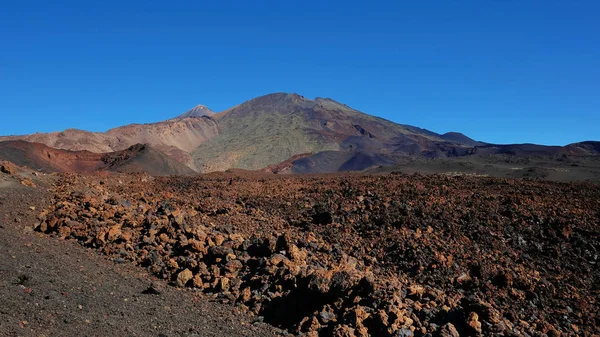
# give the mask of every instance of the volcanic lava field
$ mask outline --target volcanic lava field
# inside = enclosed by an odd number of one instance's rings
[[[135,264],[176,287],[186,287],[251,314],[257,319],[299,336],[593,336],[599,334],[600,320],[600,230],[600,186],[592,184],[547,182],[464,176],[387,174],[383,175],[350,174],[278,176],[239,172],[228,172],[189,177],[154,177],[144,174],[96,175],[59,174],[51,189],[52,201],[39,215],[35,230],[60,239],[73,241],[102,253],[117,264]]]

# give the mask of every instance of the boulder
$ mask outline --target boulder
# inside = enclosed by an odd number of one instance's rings
[[[180,272],[177,276],[176,280],[176,284],[180,287],[184,287],[194,276],[192,272],[188,269],[184,269],[184,270]]]
[[[9,161],[0,161],[0,172],[10,175],[14,175],[17,171],[17,166],[11,162]]]

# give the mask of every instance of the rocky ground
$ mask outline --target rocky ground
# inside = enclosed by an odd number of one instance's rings
[[[86,249],[73,240],[61,240],[33,231],[40,210],[48,206],[52,193],[48,192],[56,178],[52,176],[34,175],[29,172],[21,172],[15,167],[0,163],[0,336],[241,336],[265,337],[282,335],[282,331],[272,327],[231,306],[219,303],[195,290],[172,287],[164,280],[149,275],[145,269],[126,263],[116,263],[90,249]],[[5,169],[12,172],[13,176],[6,174]]]
[[[244,314],[294,334],[310,336],[598,336],[599,314],[600,187],[589,184],[569,184],[492,178],[407,175],[398,174],[376,175],[275,176],[237,172],[188,177],[155,178],[145,175],[121,175],[99,176],[58,175],[51,188],[49,200],[32,229],[55,238],[39,238],[67,245],[75,242],[88,249],[79,259],[88,261],[90,250],[102,252],[118,268],[143,267],[158,280],[163,279],[175,287],[164,287],[171,293],[183,287],[203,300],[213,299],[240,313],[241,320],[229,323],[242,328]],[[191,300],[182,296],[181,303]]]

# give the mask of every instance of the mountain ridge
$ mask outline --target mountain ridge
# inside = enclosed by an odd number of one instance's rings
[[[0,137],[0,142],[22,140],[33,143],[40,143],[52,148],[70,151],[89,151],[95,153],[107,153],[125,150],[136,144],[145,144],[197,172],[225,171],[230,169],[259,170],[300,173],[368,170],[374,167],[395,165],[409,158],[433,159],[437,158],[506,156],[521,157],[544,156],[600,156],[600,147],[595,141],[587,141],[556,147],[531,144],[514,144],[498,145],[476,141],[459,132],[438,133],[412,125],[401,124],[379,117],[367,114],[329,98],[318,97],[311,99],[295,93],[278,92],[253,98],[216,114],[203,105],[198,105],[177,117],[160,122],[143,124],[132,124],[116,127],[103,132],[92,132],[76,129],[69,129],[59,132]]]

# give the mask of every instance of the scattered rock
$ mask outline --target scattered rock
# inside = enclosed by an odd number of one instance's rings
[[[338,325],[334,331],[334,337],[356,337],[355,333],[355,329],[352,328],[346,325]]]
[[[23,179],[20,182],[22,185],[35,188],[36,186],[36,185],[31,179],[27,178]]]
[[[396,335],[396,337],[410,337],[414,336],[414,335],[413,331],[407,328],[401,328],[403,329],[399,329]]]
[[[151,285],[149,287],[142,291],[142,294],[156,295],[160,295],[161,293],[158,289]]]
[[[188,269],[184,269],[184,270],[180,272],[177,276],[176,282],[179,287],[184,287],[188,282],[190,280],[194,277],[192,272]]]
[[[482,331],[481,324],[481,322],[479,322],[479,317],[477,313],[473,312],[471,312],[468,317],[466,322],[468,326],[472,332],[473,333],[477,335],[481,335]]]
[[[441,327],[439,335],[441,337],[460,337],[459,333],[458,332],[452,323],[448,323]]]
[[[17,166],[11,162],[7,161],[0,161],[0,172],[10,175],[14,175],[17,171]]]

